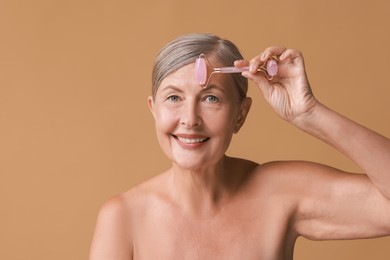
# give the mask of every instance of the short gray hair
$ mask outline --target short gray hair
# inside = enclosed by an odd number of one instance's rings
[[[152,78],[152,94],[154,98],[163,79],[180,68],[194,62],[202,53],[211,57],[220,63],[219,66],[232,66],[235,60],[244,59],[238,48],[231,41],[224,39],[212,34],[202,33],[195,34],[187,34],[178,37],[163,47],[157,55],[153,69]],[[240,99],[244,99],[246,97],[248,86],[248,80],[237,72],[233,74],[231,74],[238,91]]]

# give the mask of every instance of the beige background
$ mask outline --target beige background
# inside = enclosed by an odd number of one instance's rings
[[[245,57],[250,58],[270,45],[280,45],[300,49],[304,54],[310,81],[318,99],[341,113],[390,137],[389,108],[390,82],[389,78],[390,44],[390,2],[386,0],[354,1],[329,0],[325,1],[299,0],[281,1],[175,0],[157,1],[29,0],[14,1],[0,0],[0,259],[12,260],[31,259],[86,259],[98,209],[104,200],[160,172],[169,166],[156,141],[153,123],[146,101],[150,91],[151,69],[154,57],[163,44],[180,34],[192,32],[211,32],[233,40],[241,49]],[[233,142],[229,154],[262,162],[281,159],[305,159],[332,165],[348,171],[359,171],[357,167],[334,150],[297,130],[279,119],[262,99],[253,85],[249,91],[255,102],[246,125]],[[298,239],[295,255],[296,259],[390,259],[390,237],[372,240],[317,242]]]

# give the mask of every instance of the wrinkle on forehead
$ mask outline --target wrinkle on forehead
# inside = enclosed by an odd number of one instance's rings
[[[163,79],[156,93],[166,92],[168,88],[172,90],[174,88],[177,90],[184,92],[185,88],[190,87],[194,90],[198,90],[200,92],[198,93],[214,90],[212,89],[219,90],[224,93],[235,96],[239,99],[239,94],[236,87],[233,79],[230,74],[226,74],[214,73],[207,87],[208,88],[204,88],[196,81],[195,70],[195,63],[191,63],[182,67],[169,75]]]

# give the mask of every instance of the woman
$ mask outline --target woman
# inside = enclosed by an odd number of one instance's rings
[[[128,191],[112,198],[100,210],[89,259],[292,259],[295,240],[300,236],[315,240],[369,238],[390,235],[390,140],[336,113],[319,102],[313,95],[307,79],[302,54],[295,50],[276,47],[267,48],[263,53],[249,61],[244,61],[237,48],[229,41],[207,34],[183,35],[165,46],[157,57],[153,73],[153,93],[148,102],[155,121],[158,140],[163,151],[172,162],[172,168]],[[251,105],[251,99],[246,96],[248,79],[253,80],[277,114],[300,129],[336,148],[363,169],[366,174],[353,174],[315,163],[292,161],[260,164],[242,159],[225,156],[233,134],[239,131],[245,120]],[[206,88],[200,87],[195,77],[195,59],[203,53],[214,67],[234,65],[238,67],[249,66],[250,70],[241,74],[214,74]],[[278,58],[278,74],[270,81],[265,74],[256,70],[273,57]]]

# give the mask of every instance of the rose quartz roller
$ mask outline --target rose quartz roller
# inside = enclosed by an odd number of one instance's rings
[[[196,60],[195,65],[196,81],[204,88],[206,88],[212,75],[215,73],[240,73],[245,71],[249,71],[249,66],[243,67],[228,67],[212,68],[212,71],[208,77],[207,64],[207,60],[204,54],[201,54]],[[258,70],[266,73],[267,78],[270,80],[277,74],[278,70],[278,66],[276,60],[272,59],[267,62],[266,67],[260,67]]]

